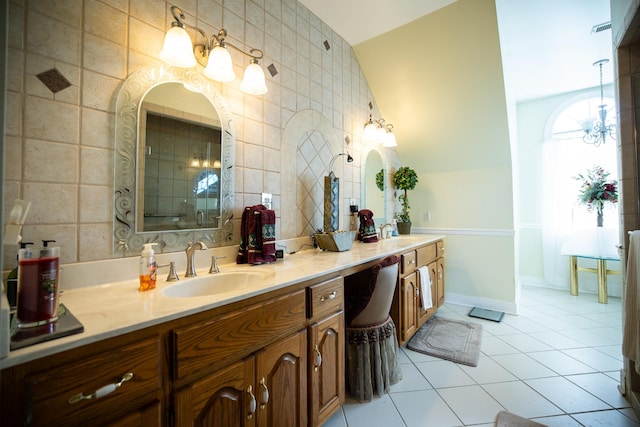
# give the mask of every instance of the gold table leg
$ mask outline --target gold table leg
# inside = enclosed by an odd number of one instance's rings
[[[569,256],[570,266],[570,294],[576,296],[578,295],[578,277],[577,256]]]
[[[604,304],[608,304],[607,285],[607,274],[606,261],[603,259],[598,259],[597,262],[598,289],[598,302]]]

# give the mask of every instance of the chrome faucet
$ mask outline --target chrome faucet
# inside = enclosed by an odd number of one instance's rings
[[[209,272],[211,274],[219,273],[220,271],[217,262],[218,259],[223,259],[227,257],[225,256],[212,256],[212,261]]]
[[[193,244],[190,241],[185,251],[187,258],[187,266],[186,270],[185,277],[192,277],[196,276],[195,265],[194,261],[195,255],[195,250],[204,250],[208,249],[205,243],[200,241]]]
[[[380,238],[382,239],[386,239],[390,237],[390,231],[389,233],[385,233],[385,231],[386,227],[390,227],[393,228],[393,224],[389,223],[383,224],[385,225],[380,226]]]

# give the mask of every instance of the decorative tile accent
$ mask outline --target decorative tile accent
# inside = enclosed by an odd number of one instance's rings
[[[71,84],[65,77],[62,73],[55,68],[54,68],[38,74],[37,73],[37,78],[54,94],[59,92],[71,86]]]
[[[327,51],[330,50],[331,47],[328,41],[326,39],[323,43],[325,48]]]
[[[272,77],[276,77],[274,76],[278,74],[278,71],[273,63],[267,67],[267,68]]]

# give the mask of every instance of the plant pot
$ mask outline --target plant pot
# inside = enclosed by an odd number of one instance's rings
[[[399,234],[403,234],[406,235],[410,234],[411,228],[411,222],[397,222],[398,232]]]

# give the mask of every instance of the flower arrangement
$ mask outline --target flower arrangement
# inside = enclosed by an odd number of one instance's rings
[[[578,196],[578,202],[586,205],[589,212],[596,210],[598,217],[598,226],[602,227],[603,209],[606,203],[614,204],[618,202],[618,198],[617,181],[607,179],[610,173],[606,171],[600,166],[595,166],[588,170],[586,174],[579,174],[573,178],[582,182]]]
[[[418,182],[418,178],[416,172],[410,168],[405,166],[399,168],[394,175],[394,184],[396,188],[404,191],[399,197],[403,211],[398,216],[398,220],[401,222],[411,222],[410,216],[409,212],[410,208],[407,190],[413,190]]]

